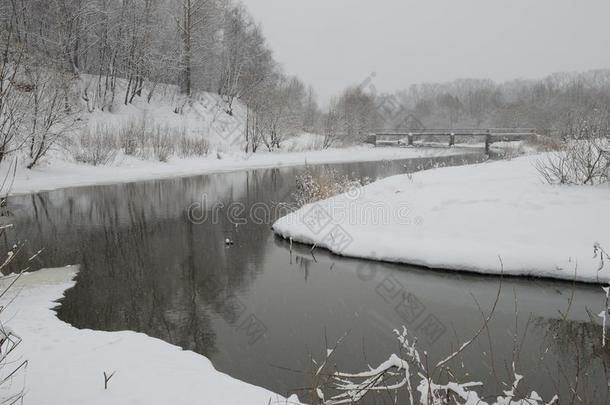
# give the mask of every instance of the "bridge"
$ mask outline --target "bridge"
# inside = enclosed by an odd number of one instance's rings
[[[494,143],[501,142],[521,141],[539,135],[537,129],[527,128],[493,128],[489,129],[438,129],[416,130],[380,131],[367,137],[367,142],[379,146],[425,146],[425,141],[434,142],[437,146],[439,142],[451,147],[456,145],[456,138],[460,143],[464,143],[484,142],[486,153],[489,153],[490,146]]]

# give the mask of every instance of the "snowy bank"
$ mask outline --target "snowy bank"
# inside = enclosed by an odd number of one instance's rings
[[[31,170],[19,168],[10,193],[11,195],[32,193],[70,187],[119,183],[185,176],[190,176],[218,172],[271,167],[294,166],[308,164],[334,163],[363,161],[394,160],[423,157],[435,157],[469,153],[468,149],[439,149],[376,148],[365,146],[355,146],[350,148],[294,152],[263,152],[247,155],[243,153],[229,153],[189,159],[172,158],[167,163],[143,160],[129,156],[124,156],[111,165],[93,166],[56,159],[50,159]],[[5,177],[9,167],[6,163],[0,170],[0,177]]]
[[[56,269],[47,269],[24,275],[11,290],[16,298],[9,306],[5,313],[8,324],[24,341],[19,348],[21,357],[28,360],[25,384],[26,394],[24,403],[49,405],[104,404],[258,404],[262,405],[296,403],[296,399],[287,400],[267,390],[242,382],[215,370],[210,361],[202,356],[136,332],[106,332],[77,329],[59,320],[51,308],[55,306],[54,301],[62,297],[65,290],[74,284],[73,279],[77,271],[76,266]],[[116,372],[108,384],[108,390],[104,389],[104,373]]]
[[[276,222],[272,227],[276,233],[292,240],[325,248],[342,255],[384,261],[414,264],[432,268],[469,271],[481,273],[535,276],[587,282],[609,282],[608,270],[598,272],[599,262],[592,254],[595,242],[606,248],[610,246],[610,188],[585,186],[555,186],[543,184],[533,164],[536,155],[511,160],[431,170],[410,175],[395,176],[320,202],[308,205]]]

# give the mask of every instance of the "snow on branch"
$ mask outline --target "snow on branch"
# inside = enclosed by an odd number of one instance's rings
[[[403,327],[403,332],[394,331],[401,345],[401,355],[395,354],[390,355],[388,359],[375,367],[370,367],[369,370],[356,373],[349,373],[337,371],[331,374],[332,388],[337,393],[325,400],[325,395],[319,387],[315,388],[321,405],[333,405],[357,403],[370,393],[382,392],[391,393],[397,398],[398,390],[406,387],[410,405],[418,404],[427,405],[445,405],[450,404],[463,405],[549,405],[557,403],[559,397],[555,396],[549,402],[545,402],[535,390],[528,395],[518,394],[518,386],[524,377],[515,371],[515,363],[511,364],[514,377],[512,384],[506,384],[512,387],[493,399],[493,402],[486,402],[475,389],[484,385],[480,382],[461,382],[451,381],[445,384],[441,384],[433,380],[434,371],[445,365],[454,356],[450,356],[433,370],[428,370],[421,360],[420,354],[416,347],[416,340],[409,337],[407,329]],[[414,393],[413,386],[418,394]]]

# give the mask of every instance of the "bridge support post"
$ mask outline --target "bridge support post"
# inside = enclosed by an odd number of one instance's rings
[[[449,142],[448,146],[451,147],[455,145],[455,135],[456,134],[452,133],[449,136]]]
[[[486,135],[485,136],[485,153],[488,154],[489,154],[490,150],[490,146],[492,142],[491,133],[491,132],[492,131],[488,130]]]
[[[414,134],[410,133],[408,135],[408,146],[413,146],[413,135]]]

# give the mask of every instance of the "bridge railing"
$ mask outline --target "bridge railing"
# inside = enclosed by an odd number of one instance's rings
[[[496,142],[509,141],[520,141],[539,134],[535,128],[490,128],[488,129],[436,129],[414,130],[388,130],[378,131],[367,138],[367,142],[372,143],[377,146],[381,144],[413,146],[415,139],[440,137],[447,138],[447,146],[451,147],[455,145],[456,137],[464,138],[469,137],[476,139],[484,140],[486,152],[489,152],[490,145]]]

